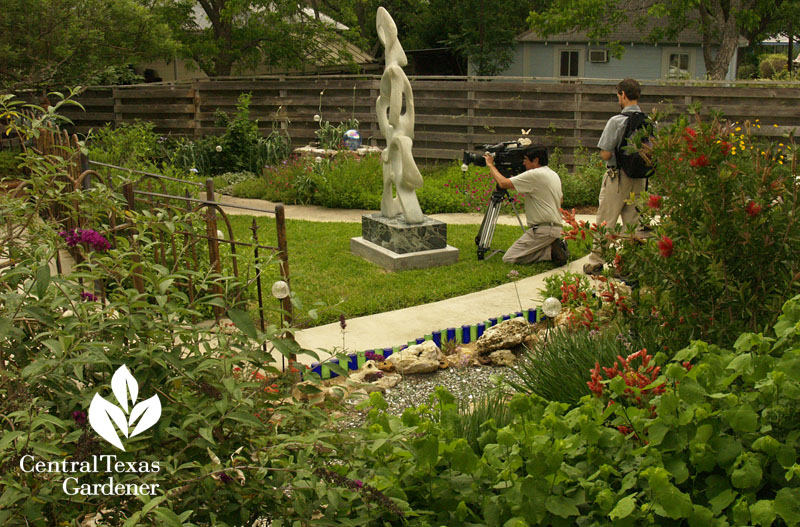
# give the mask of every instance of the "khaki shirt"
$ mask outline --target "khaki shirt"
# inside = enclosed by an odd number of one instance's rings
[[[524,195],[525,213],[528,224],[532,226],[542,223],[552,223],[560,225],[562,221],[559,209],[563,198],[561,181],[557,173],[547,166],[543,166],[526,171],[510,179],[514,186],[515,190]]]

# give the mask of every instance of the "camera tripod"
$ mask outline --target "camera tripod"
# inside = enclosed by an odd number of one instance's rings
[[[500,189],[499,184],[492,193],[487,210],[482,221],[478,234],[475,239],[477,247],[477,256],[478,260],[488,259],[495,254],[502,251],[498,250],[494,250],[487,256],[484,255],[491,250],[491,244],[503,201],[508,201],[511,205],[514,213],[524,233],[525,229],[515,205],[511,199],[506,189]]]

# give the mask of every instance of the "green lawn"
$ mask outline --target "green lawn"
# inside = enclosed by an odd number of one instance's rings
[[[514,266],[503,263],[500,253],[484,261],[478,261],[474,239],[478,230],[477,225],[448,225],[448,243],[460,250],[459,261],[454,265],[392,273],[350,253],[350,238],[361,236],[361,225],[357,223],[325,223],[296,220],[287,220],[287,233],[292,287],[303,308],[295,316],[303,325],[317,325],[336,321],[342,313],[348,318],[378,313],[437,301],[496,286],[508,281],[507,274],[513,267],[524,277],[534,275],[553,268],[553,264],[546,262],[530,265]],[[521,233],[520,227],[497,225],[492,247],[506,249]],[[237,241],[250,241],[252,217],[232,216],[231,221]],[[274,218],[258,218],[260,243],[276,246]],[[589,248],[570,241],[570,251],[574,259],[585,254]],[[274,280],[278,279],[277,265],[270,267],[271,275],[266,278],[264,285],[266,296]],[[252,269],[252,254],[239,257],[240,270]],[[314,309],[320,314],[316,320],[308,318],[308,309]],[[267,302],[274,301],[269,296]]]

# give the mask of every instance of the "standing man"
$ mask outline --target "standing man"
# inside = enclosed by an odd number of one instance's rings
[[[557,173],[548,167],[548,157],[547,148],[542,144],[527,146],[523,154],[523,164],[526,171],[516,176],[508,178],[502,175],[495,166],[493,156],[487,152],[484,156],[487,167],[499,187],[503,189],[513,189],[524,195],[525,213],[529,229],[504,253],[503,262],[523,264],[551,260],[558,266],[564,265],[568,258],[566,243],[561,239],[562,227],[560,208],[563,198],[561,181]]]
[[[634,204],[628,203],[631,193],[637,195],[645,190],[647,180],[631,178],[618,168],[615,152],[622,142],[629,114],[641,111],[638,102],[641,90],[639,83],[633,79],[625,79],[616,84],[616,95],[622,112],[610,118],[606,124],[598,143],[600,150],[600,157],[607,163],[607,170],[604,176],[599,196],[599,205],[596,218],[597,226],[605,222],[609,228],[614,226],[621,215],[624,227],[638,225],[639,213]],[[604,263],[599,245],[595,243],[588,262],[583,269],[586,274],[598,274],[602,272]]]

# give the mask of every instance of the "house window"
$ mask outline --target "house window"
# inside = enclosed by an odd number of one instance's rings
[[[579,64],[580,54],[578,50],[560,50],[560,58],[559,77],[579,77]]]
[[[691,77],[689,66],[689,53],[670,53],[669,55],[668,78],[687,79]]]
[[[688,47],[666,47],[662,49],[662,59],[661,78],[670,79],[691,79],[697,77],[697,70],[696,57],[697,49]]]

